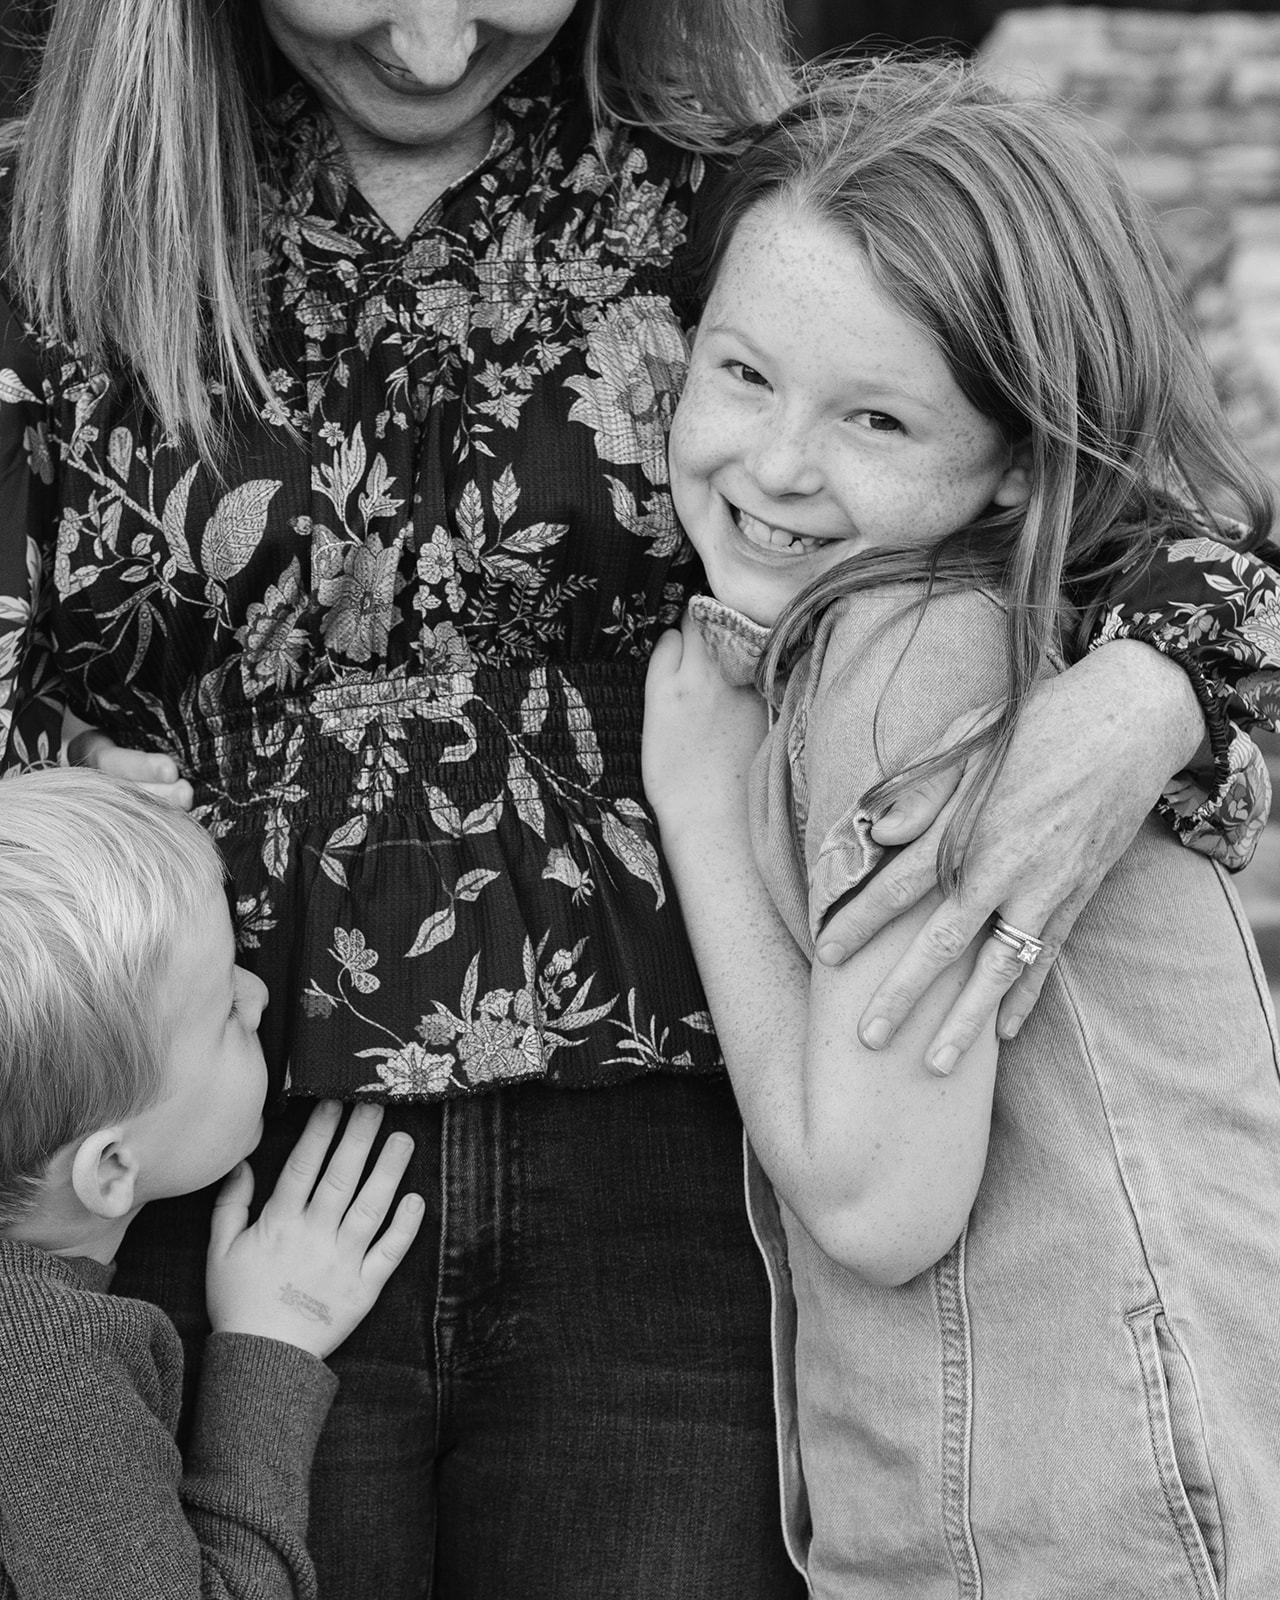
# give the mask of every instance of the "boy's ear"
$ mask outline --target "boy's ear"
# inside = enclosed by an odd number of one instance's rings
[[[124,1126],[115,1125],[95,1131],[81,1141],[73,1157],[71,1173],[72,1187],[81,1204],[91,1213],[102,1218],[113,1219],[125,1216],[134,1209],[138,1162],[125,1140]]]
[[[1012,448],[1010,464],[995,491],[992,498],[994,504],[1010,509],[1026,504],[1031,492],[1031,448],[1029,439],[1016,443]]]

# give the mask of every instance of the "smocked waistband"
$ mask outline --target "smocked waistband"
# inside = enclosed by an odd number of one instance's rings
[[[201,803],[235,810],[284,807],[300,822],[308,812],[331,817],[376,790],[378,810],[420,807],[424,782],[462,802],[524,787],[558,790],[583,802],[639,794],[644,665],[643,661],[488,668],[429,676],[378,678],[313,687],[303,693],[265,696],[243,707],[196,713],[187,727],[186,767]]]

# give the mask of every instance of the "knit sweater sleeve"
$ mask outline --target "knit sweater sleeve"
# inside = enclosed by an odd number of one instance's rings
[[[314,1572],[305,1544],[309,1504],[308,1489],[313,1453],[337,1388],[337,1380],[322,1362],[293,1346],[267,1338],[214,1332],[206,1343],[194,1428],[180,1491],[186,1514],[200,1544],[202,1564],[201,1596],[277,1594],[309,1600],[317,1594]],[[258,1586],[246,1588],[236,1575],[254,1576]]]
[[[9,1245],[0,1268],[0,1588],[22,1600],[99,1600],[106,1593],[153,1600],[316,1600],[315,1574],[306,1552],[307,1482],[313,1449],[337,1385],[325,1365],[291,1346],[245,1336],[213,1335],[202,1377],[195,1434],[186,1472],[172,1435],[181,1391],[181,1348],[173,1326],[154,1306],[89,1290],[63,1274],[61,1264],[15,1273]]]

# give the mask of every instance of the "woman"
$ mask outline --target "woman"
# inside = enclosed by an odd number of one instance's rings
[[[408,1182],[430,1206],[415,1255],[336,1366],[343,1382],[315,1475],[312,1542],[325,1596],[774,1597],[801,1592],[778,1537],[765,1293],[741,1209],[740,1130],[639,781],[644,661],[698,576],[666,493],[665,428],[684,370],[685,246],[713,154],[789,92],[775,15],[756,0],[600,0],[277,0],[209,11],[199,0],[69,2],[59,8],[20,151],[12,289],[37,337],[13,317],[1,357],[4,501],[48,570],[47,609],[19,654],[12,759],[51,756],[59,701],[110,737],[93,758],[139,778],[185,782],[232,865],[242,951],[273,994],[261,1033],[269,1062],[297,1099],[275,1119],[255,1162],[264,1186],[317,1094],[381,1098],[417,1142]],[[1056,810],[1013,780],[1002,803],[1034,820],[1034,834],[999,823],[1004,851],[954,917],[1065,918],[1106,850],[1116,851],[1205,732],[1186,675],[1141,643],[1119,638],[1082,665],[1029,728],[1012,772],[1091,773],[1100,801],[1068,850]],[[132,1231],[116,1287],[160,1299],[194,1343],[201,1334],[199,1216],[159,1208]],[[1275,592],[1253,563],[1220,551],[1232,596],[1167,560],[1109,631],[1158,633],[1151,584],[1187,580],[1186,600],[1250,614]],[[981,1011],[1010,978],[993,964],[966,1004]],[[1208,689],[1226,779],[1225,683]],[[1009,893],[1042,851],[1071,861]],[[1091,730],[1046,757],[1062,718]],[[889,1009],[920,983],[926,954]]]

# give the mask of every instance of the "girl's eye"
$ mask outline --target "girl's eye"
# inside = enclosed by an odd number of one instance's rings
[[[853,419],[870,431],[888,433],[905,431],[900,421],[888,413],[872,410],[854,413]]]
[[[755,387],[762,387],[767,386],[767,381],[761,373],[742,362],[733,361],[726,363],[727,369],[743,383]]]

